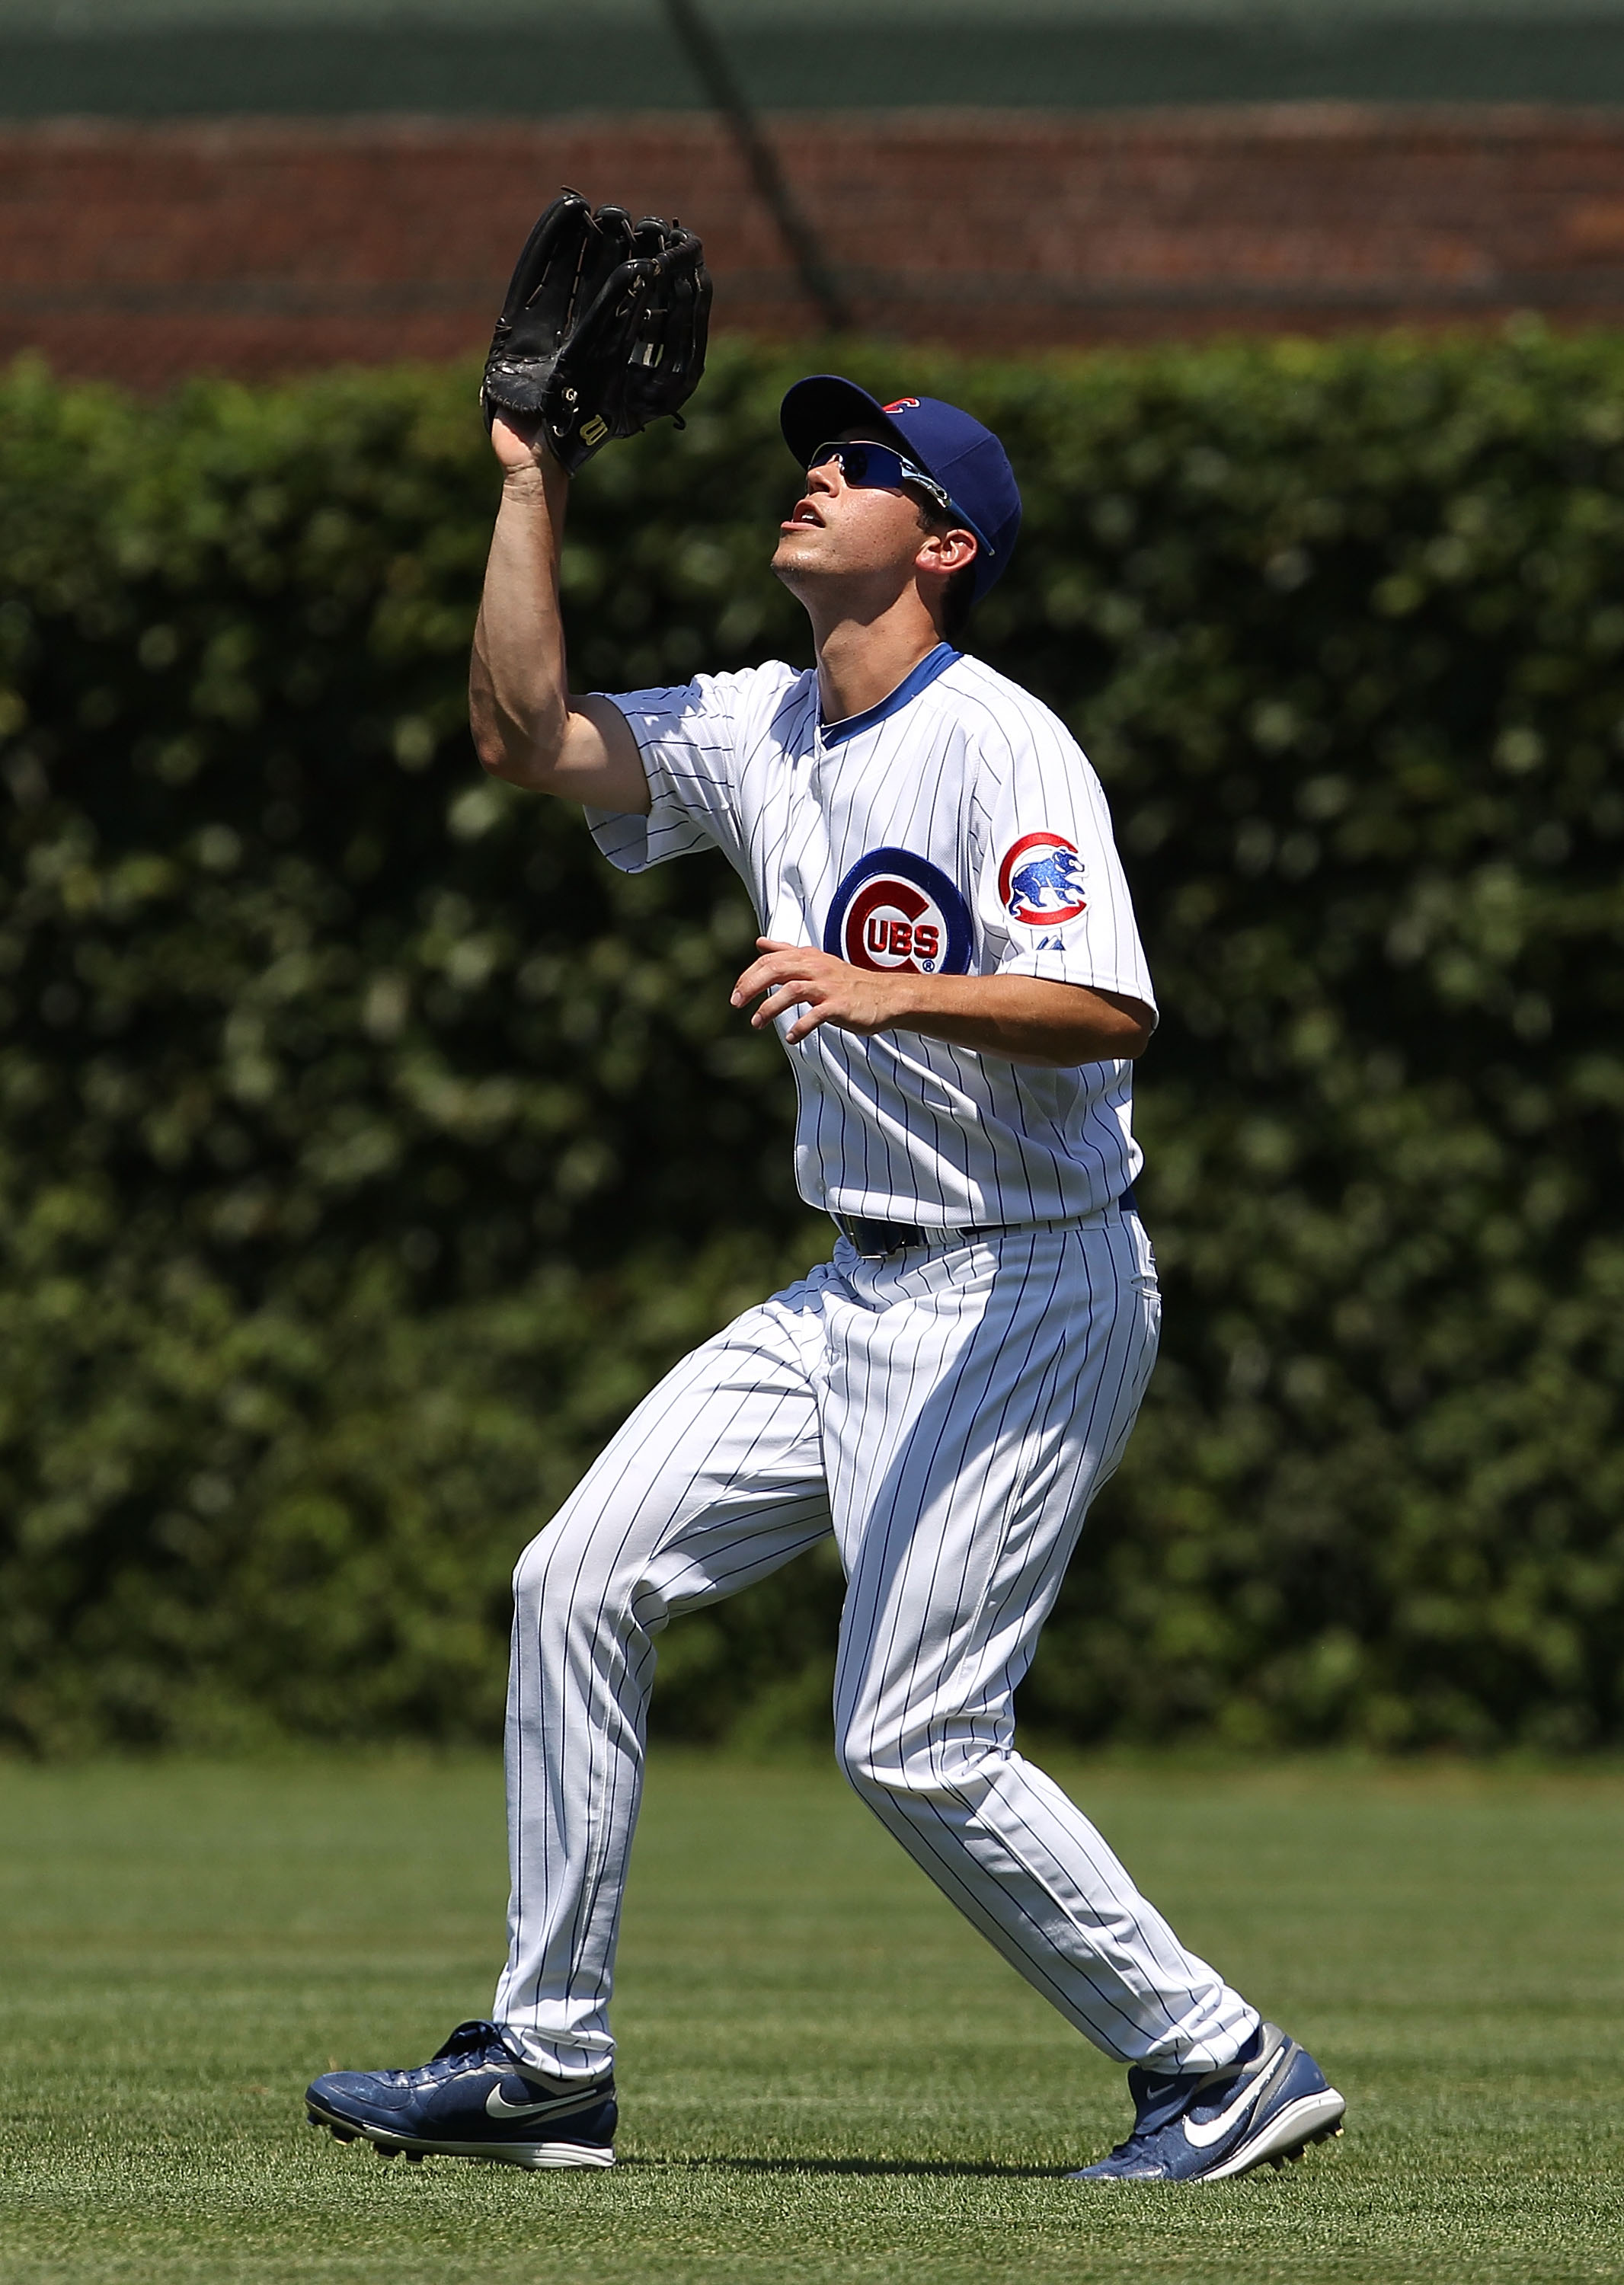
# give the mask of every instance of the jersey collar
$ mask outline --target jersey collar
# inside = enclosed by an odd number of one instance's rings
[[[836,745],[872,727],[898,712],[961,656],[953,647],[943,640],[923,659],[886,698],[869,709],[829,725],[819,719],[820,734],[824,746]]]

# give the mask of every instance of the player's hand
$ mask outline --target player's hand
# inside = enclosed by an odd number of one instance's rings
[[[905,1008],[899,979],[885,973],[860,969],[812,947],[760,938],[757,942],[762,955],[740,976],[731,996],[732,1006],[741,1009],[761,993],[768,994],[750,1016],[751,1026],[760,1031],[793,1007],[804,1009],[784,1034],[786,1044],[795,1044],[827,1021],[859,1035],[872,1035],[894,1025]]]
[[[492,419],[490,428],[491,446],[505,472],[514,475],[536,468],[545,448],[541,440],[540,416],[528,419],[517,414],[498,412]]]

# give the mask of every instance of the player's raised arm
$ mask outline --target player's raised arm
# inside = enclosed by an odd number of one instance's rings
[[[607,700],[570,699],[559,593],[559,561],[569,476],[560,464],[498,416],[492,423],[492,442],[504,467],[504,483],[475,636],[470,677],[470,720],[476,751],[486,770],[517,784],[609,810],[642,814],[649,805],[641,755],[623,714]]]
[[[698,240],[678,226],[602,208],[567,192],[541,217],[520,256],[488,357],[481,398],[505,480],[475,632],[470,680],[470,720],[476,749],[484,768],[514,782],[608,810],[644,814],[650,803],[637,743],[619,711],[606,700],[570,700],[559,593],[560,558],[569,477],[608,440],[632,435],[685,402],[702,373],[710,289]]]

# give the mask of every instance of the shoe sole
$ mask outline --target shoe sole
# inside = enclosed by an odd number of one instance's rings
[[[1261,2164],[1272,2163],[1276,2166],[1300,2159],[1309,2145],[1340,2135],[1346,2100],[1334,2089],[1327,2088],[1284,2105],[1258,2132],[1218,2165],[1190,2180],[1202,2184],[1237,2178]]]
[[[443,2155],[505,2164],[529,2171],[570,2169],[605,2170],[616,2163],[613,2147],[565,2142],[468,2144],[444,2140],[429,2140],[393,2134],[327,2111],[307,2102],[307,2117],[312,2127],[326,2127],[338,2142],[366,2141],[386,2161],[404,2155],[409,2163],[420,2163],[425,2155]]]

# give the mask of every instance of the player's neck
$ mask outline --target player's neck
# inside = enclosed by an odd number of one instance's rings
[[[915,595],[872,619],[839,618],[825,629],[815,627],[820,713],[825,723],[841,722],[882,703],[943,640],[939,630]]]

